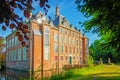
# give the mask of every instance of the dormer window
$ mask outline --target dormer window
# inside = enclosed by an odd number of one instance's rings
[[[42,22],[41,18],[38,18],[37,21],[40,25]]]

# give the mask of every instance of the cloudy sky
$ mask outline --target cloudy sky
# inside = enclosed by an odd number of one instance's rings
[[[66,17],[70,24],[74,25],[73,26],[78,28],[81,29],[82,32],[83,27],[82,27],[77,23],[79,22],[83,22],[89,19],[85,18],[83,14],[76,9],[76,3],[75,5],[74,0],[49,0],[49,3],[48,3],[51,7],[49,10],[48,15],[46,16],[51,16],[53,20],[55,16],[55,7],[58,6],[59,6],[60,12],[60,14]],[[95,40],[100,38],[96,35],[98,34],[93,34],[89,32],[89,33],[84,34],[89,38],[89,42],[90,44]],[[44,14],[44,12],[39,6],[38,0],[36,3],[35,1],[32,5],[34,6],[35,10],[31,12],[34,14],[35,14],[39,11],[42,11]],[[0,36],[6,37],[11,32],[9,28],[7,28],[7,31],[2,31],[1,27],[0,30]],[[18,10],[17,8],[15,11],[15,12],[21,14],[21,17],[25,17],[23,15],[23,12]]]

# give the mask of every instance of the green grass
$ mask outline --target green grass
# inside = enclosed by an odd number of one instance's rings
[[[63,80],[120,80],[120,66],[118,65],[99,65],[99,66],[87,68],[79,69],[74,69],[67,72],[70,73],[72,74],[72,76],[65,79]]]
[[[120,65],[116,65],[112,64],[113,65],[101,65],[93,67],[84,68],[80,69],[72,69],[68,71],[65,71],[58,75],[54,75],[50,78],[45,78],[41,80],[120,80]]]

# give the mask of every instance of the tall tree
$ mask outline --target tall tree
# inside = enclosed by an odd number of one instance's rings
[[[107,40],[108,40],[106,44],[106,47],[111,46],[115,49],[116,49],[116,52],[120,50],[120,9],[119,11],[120,7],[120,0],[77,0],[74,2],[78,5],[77,6],[78,11],[80,11],[87,17],[91,17],[91,19],[83,23],[83,26],[84,24],[86,30],[88,31],[93,30],[93,32],[95,32],[102,36],[104,34],[110,33],[108,34],[111,36],[109,36]]]
[[[111,46],[104,48],[103,47],[105,43],[104,41],[103,43],[103,39],[99,39],[101,40],[95,40],[94,43],[91,44],[89,48],[90,54],[94,59],[95,60],[99,60],[101,58],[104,60],[102,61],[106,63],[108,59],[109,58],[110,58],[112,62],[117,62],[117,60],[120,61],[117,59],[116,61],[115,51]]]

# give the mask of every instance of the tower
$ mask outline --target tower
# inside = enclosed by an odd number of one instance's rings
[[[59,16],[59,7],[57,5],[56,9],[56,13],[55,17]]]

